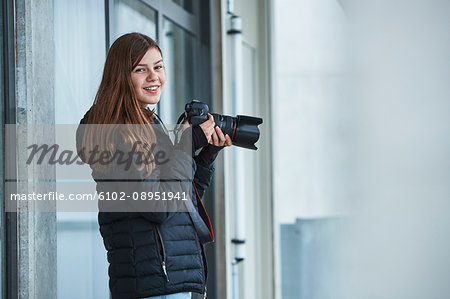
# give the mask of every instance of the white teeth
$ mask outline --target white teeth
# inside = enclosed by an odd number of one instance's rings
[[[159,86],[155,86],[151,87],[143,88],[146,90],[152,90],[153,91],[157,89],[158,87]]]

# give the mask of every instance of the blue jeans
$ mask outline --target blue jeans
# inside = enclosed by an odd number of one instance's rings
[[[184,293],[178,293],[167,295],[157,296],[141,298],[144,299],[191,299],[191,293],[187,292],[182,292]]]

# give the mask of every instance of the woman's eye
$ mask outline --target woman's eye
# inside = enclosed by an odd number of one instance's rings
[[[136,69],[136,72],[143,72],[146,70],[143,68],[140,68]]]
[[[163,66],[161,65],[159,65],[154,67],[156,68],[154,69],[158,70],[163,68]]]

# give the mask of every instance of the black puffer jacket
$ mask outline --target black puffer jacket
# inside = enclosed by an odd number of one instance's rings
[[[193,166],[195,172],[193,194],[195,209],[191,212],[173,212],[169,213],[147,212],[99,212],[98,217],[101,233],[107,253],[107,259],[110,265],[108,272],[110,278],[109,285],[113,299],[138,298],[184,292],[193,292],[202,293],[206,292],[207,267],[204,252],[203,243],[213,240],[209,219],[199,198],[210,184],[214,169],[212,165],[203,165],[194,162]],[[136,185],[137,191],[151,191],[155,186],[155,182],[143,180],[145,172],[134,169],[136,173],[143,181]],[[98,180],[101,176],[93,170],[92,176],[97,181],[97,192],[105,191],[105,187],[102,181]],[[79,152],[83,131],[79,126],[77,133],[77,146]],[[84,125],[87,121],[88,111],[80,123]],[[185,156],[186,161],[191,162],[195,161],[191,156]],[[171,142],[166,134],[166,139],[157,142]],[[156,168],[151,174],[157,173]],[[173,163],[187,163],[181,161]]]

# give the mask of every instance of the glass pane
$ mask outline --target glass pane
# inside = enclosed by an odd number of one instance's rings
[[[55,123],[77,124],[92,104],[101,79],[105,58],[105,13],[104,0],[54,0],[54,29],[55,51]],[[94,298],[106,299],[110,298],[108,283],[108,264],[106,258],[106,252],[99,231],[97,219],[97,213],[66,213],[58,212],[57,217],[57,298]],[[57,166],[56,173],[56,180],[61,177]]]
[[[98,87],[100,83],[105,56],[105,33],[104,0],[78,0],[72,1],[54,0],[54,30],[55,52],[55,124],[78,124],[81,118],[93,102]]]
[[[193,99],[195,92],[195,83],[194,79],[195,75],[194,37],[183,29],[175,24],[171,21],[165,18],[163,22],[163,28],[162,45],[163,57],[166,70],[166,82],[162,98],[160,102],[160,111],[164,121],[167,123],[175,123],[179,116],[184,110],[184,105]]]
[[[117,38],[125,33],[136,32],[142,33],[156,40],[156,11],[139,1],[133,0],[115,0],[114,4],[114,14],[112,24],[113,37],[111,43]]]
[[[193,13],[193,4],[194,0],[171,0],[175,3],[181,6],[186,10],[191,13]]]

